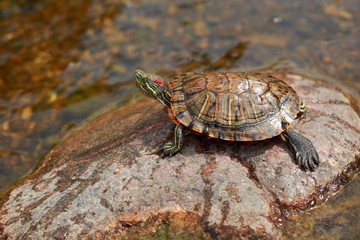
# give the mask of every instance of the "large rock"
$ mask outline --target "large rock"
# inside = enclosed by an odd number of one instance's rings
[[[294,124],[294,128],[312,140],[322,162],[315,172],[304,172],[291,161],[295,158],[282,137],[256,142],[229,142],[193,135],[186,137],[186,142],[182,152],[170,158],[160,159],[154,152],[162,142],[171,137],[173,124],[169,121],[161,105],[153,100],[148,100],[110,112],[92,121],[59,144],[50,152],[40,166],[24,181],[3,196],[0,205],[0,235],[5,239],[84,239],[122,238],[134,239],[144,236],[162,237],[166,236],[170,239],[234,239],[244,236],[266,239],[282,237],[277,225],[290,210],[312,206],[330,191],[335,191],[339,185],[344,183],[359,166],[360,126],[359,115],[352,109],[352,103],[340,89],[332,84],[293,73],[278,72],[273,74],[287,80],[307,103],[307,114]]]

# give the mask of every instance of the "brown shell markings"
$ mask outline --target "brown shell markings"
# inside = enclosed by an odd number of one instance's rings
[[[219,138],[224,140],[247,141],[261,140],[273,137],[283,132],[296,117],[299,111],[299,107],[300,101],[296,93],[291,87],[281,80],[271,76],[259,73],[187,73],[174,77],[169,83],[172,90],[171,108],[176,119],[182,124],[197,132],[199,132],[214,138]]]

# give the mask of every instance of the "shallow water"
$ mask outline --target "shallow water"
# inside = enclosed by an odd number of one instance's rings
[[[360,233],[360,226],[359,222],[360,216],[360,203],[359,199],[360,177],[358,174],[353,181],[353,182],[347,185],[334,196],[329,198],[327,202],[319,207],[310,211],[299,212],[299,214],[291,216],[284,224],[284,233],[287,239],[321,239],[325,240],[338,239],[359,239]]]
[[[339,1],[296,1],[274,0],[258,2],[232,0],[220,1],[211,0],[177,1],[156,0],[150,1],[79,0],[73,1],[37,0],[2,0],[0,6],[0,189],[26,174],[70,129],[88,118],[121,105],[138,97],[132,82],[132,73],[138,68],[167,76],[186,71],[239,71],[281,64],[309,74],[329,78],[356,94],[360,93],[359,49],[360,43],[360,2],[356,0]],[[346,210],[339,210],[341,217],[348,219],[349,227],[345,230],[329,220],[329,225],[337,231],[333,239],[346,238],[360,231],[358,216],[347,218]],[[353,189],[349,195],[341,193],[336,196],[336,204],[355,209],[359,212],[359,190],[357,180],[346,187]],[[284,229],[290,239],[302,232],[300,228],[305,228],[307,233],[317,229],[317,236],[326,236],[326,224],[296,224],[296,231],[289,225]],[[330,200],[321,208],[305,213],[302,217],[316,217],[328,214],[326,218],[332,217]],[[311,221],[295,219],[297,223]]]

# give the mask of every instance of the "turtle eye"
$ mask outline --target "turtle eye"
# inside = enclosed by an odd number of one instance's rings
[[[160,85],[160,86],[164,86],[164,84],[162,80],[154,78],[151,78],[151,82],[152,81]]]

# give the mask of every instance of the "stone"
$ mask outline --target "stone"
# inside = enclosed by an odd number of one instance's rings
[[[173,124],[167,117],[166,112],[156,100],[146,99],[135,104],[123,107],[96,118],[77,130],[50,151],[37,169],[26,178],[1,196],[0,207],[0,239],[131,239],[143,237],[153,237],[157,239],[235,239],[242,237],[261,239],[283,239],[279,226],[293,210],[310,208],[320,204],[323,199],[351,179],[358,170],[360,163],[360,120],[352,99],[334,84],[300,74],[282,71],[270,73],[287,81],[307,104],[307,113],[293,124],[294,128],[312,141],[319,154],[321,163],[314,172],[304,172],[294,162],[294,156],[281,136],[259,142],[228,142],[196,135],[189,135],[180,154],[162,159],[155,153],[163,142],[172,137]]]

